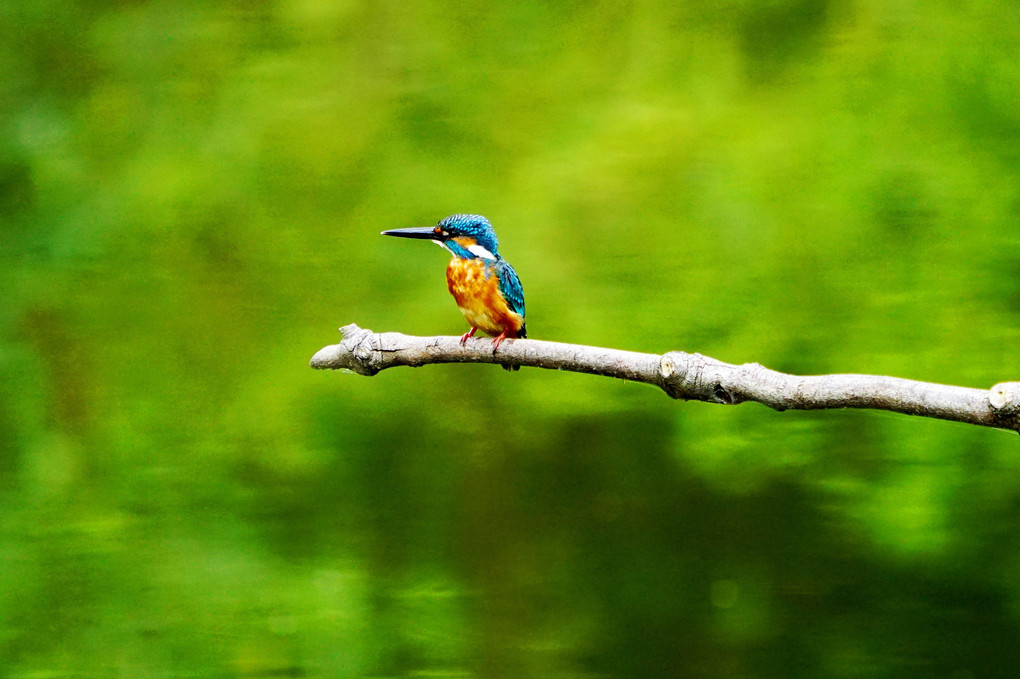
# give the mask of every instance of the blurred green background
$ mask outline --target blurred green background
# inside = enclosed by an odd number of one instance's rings
[[[468,329],[444,287],[445,256],[434,247],[379,237],[380,229],[431,224],[454,211],[488,215],[525,286],[531,337],[659,353],[673,348],[800,373],[866,372],[978,387],[1020,377],[1020,10],[1015,2],[846,1],[527,3],[437,2],[29,2],[9,2],[0,19],[0,677],[946,677],[1015,677],[1020,669],[1020,451],[1016,434],[874,412],[777,413],[753,404],[733,408],[672,401],[653,388],[580,375],[468,365],[390,370],[372,378],[309,370],[308,358],[349,322],[378,331],[457,335]]]

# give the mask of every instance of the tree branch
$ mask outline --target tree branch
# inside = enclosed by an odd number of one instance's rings
[[[988,390],[935,384],[891,377],[853,374],[809,376],[797,376],[770,370],[756,363],[732,365],[701,355],[675,351],[660,355],[535,340],[506,340],[494,356],[490,339],[474,338],[461,347],[456,336],[417,337],[396,333],[374,333],[353,324],[341,327],[342,343],[325,347],[315,354],[310,363],[312,368],[348,370],[368,377],[393,366],[419,366],[436,363],[497,363],[594,374],[657,385],[674,399],[695,400],[732,405],[747,401],[758,402],[779,411],[839,408],[862,408],[884,410],[1011,430],[1020,432],[1020,382],[1003,382]]]

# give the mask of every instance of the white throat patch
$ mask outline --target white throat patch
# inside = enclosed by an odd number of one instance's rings
[[[495,260],[495,257],[492,253],[482,246],[478,244],[473,244],[467,247],[467,250],[477,257],[490,260]]]

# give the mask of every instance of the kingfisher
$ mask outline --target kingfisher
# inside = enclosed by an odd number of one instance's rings
[[[489,221],[484,216],[468,214],[454,214],[443,219],[432,227],[416,227],[382,231],[381,235],[430,240],[449,251],[452,257],[447,267],[446,275],[448,288],[471,329],[460,338],[461,347],[479,330],[493,337],[493,354],[505,339],[526,338],[524,294],[518,275],[510,264],[499,255],[497,237]],[[509,370],[517,370],[520,366],[502,366]]]

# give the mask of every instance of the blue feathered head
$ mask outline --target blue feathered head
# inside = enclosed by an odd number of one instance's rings
[[[498,255],[498,240],[492,226],[484,216],[469,214],[454,214],[441,220],[436,226],[445,240],[461,237],[472,238],[479,245],[493,255]]]

